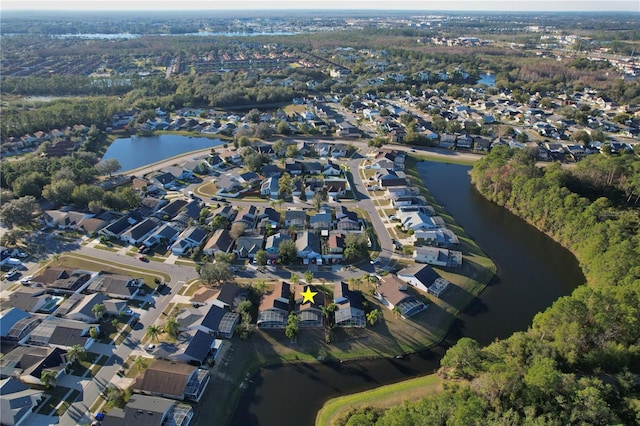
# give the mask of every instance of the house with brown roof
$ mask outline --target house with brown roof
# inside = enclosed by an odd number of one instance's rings
[[[12,377],[31,385],[42,385],[40,379],[43,371],[53,371],[59,375],[63,375],[68,362],[66,350],[58,348],[26,346],[18,346],[4,355],[0,360],[0,378]]]
[[[285,328],[291,308],[290,304],[291,294],[291,288],[290,284],[284,281],[280,281],[275,286],[273,291],[262,296],[258,310],[257,324],[259,328],[277,328],[281,329]]]
[[[405,319],[426,309],[426,305],[411,294],[406,292],[407,288],[406,283],[401,280],[395,275],[390,274],[381,278],[376,289],[375,297],[384,305],[391,310],[397,309],[400,315]]]
[[[198,402],[201,398],[210,380],[210,377],[207,370],[199,369],[191,365],[172,361],[160,360],[156,360],[145,372],[142,377],[137,378],[132,387],[134,392],[143,394],[163,397],[178,400],[189,400]]]
[[[74,270],[62,268],[48,268],[41,274],[36,276],[32,279],[32,283],[37,283],[48,289],[58,292],[69,293],[80,291],[90,285],[97,275],[98,273],[80,270]]]
[[[203,254],[214,256],[219,252],[225,253],[229,253],[233,246],[234,241],[230,234],[228,230],[224,229],[217,229],[213,234],[208,240],[204,246],[202,250]]]

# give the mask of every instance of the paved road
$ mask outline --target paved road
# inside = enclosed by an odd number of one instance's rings
[[[169,274],[171,278],[169,285],[171,292],[153,297],[155,304],[148,310],[142,312],[138,323],[126,339],[118,347],[114,349],[112,355],[104,367],[102,367],[92,381],[85,383],[81,395],[81,400],[74,402],[60,419],[59,424],[69,426],[74,426],[78,424],[88,424],[92,422],[90,407],[113,378],[134,349],[136,349],[145,333],[146,327],[154,323],[185,282],[198,276],[194,268],[154,262],[142,265],[137,258],[88,247],[81,247],[75,252],[86,255],[139,268],[144,267]]]

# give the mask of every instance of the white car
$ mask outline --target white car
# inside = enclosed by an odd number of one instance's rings
[[[376,258],[372,260],[371,259],[370,264],[374,265],[378,263],[379,262],[379,258]]]
[[[150,351],[156,348],[156,345],[155,344],[151,344],[145,347],[147,348],[144,348],[148,351]]]
[[[29,275],[24,277],[19,281],[23,284],[28,284],[33,279],[33,275]]]
[[[127,310],[126,308],[124,312],[125,314],[126,315],[132,315],[133,313],[133,311],[132,310],[127,308]]]

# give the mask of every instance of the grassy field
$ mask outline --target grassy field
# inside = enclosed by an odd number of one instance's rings
[[[441,390],[441,380],[438,376],[434,374],[390,385],[384,386],[368,391],[336,398],[327,401],[317,415],[315,424],[319,426],[327,426],[336,424],[336,420],[343,419],[353,409],[365,407],[388,408],[400,404],[405,401],[415,401],[431,393],[436,392]]]
[[[157,285],[154,280],[157,278],[165,282],[170,282],[171,278],[168,274],[143,268],[131,266],[123,266],[119,264],[109,262],[104,260],[77,254],[63,254],[55,261],[50,262],[48,266],[59,266],[74,269],[80,269],[92,271],[103,271],[112,273],[132,276],[143,279],[146,285],[151,289],[155,289]]]

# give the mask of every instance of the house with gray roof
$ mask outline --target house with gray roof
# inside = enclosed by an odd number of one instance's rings
[[[91,283],[86,290],[91,293],[95,293],[100,292],[109,298],[124,299],[130,300],[135,298],[144,285],[143,280],[134,278],[130,276],[124,275],[101,272]]]
[[[120,238],[121,235],[128,229],[135,225],[138,221],[129,215],[126,215],[112,222],[98,231],[98,234],[108,237]]]
[[[290,240],[291,238],[289,234],[284,232],[279,232],[266,238],[265,250],[268,254],[270,258],[275,258],[278,256],[278,252],[279,246],[281,242],[286,240]]]
[[[316,230],[327,230],[331,229],[332,221],[332,216],[331,212],[325,211],[321,211],[309,217],[310,224],[310,228]]]
[[[336,307],[335,314],[335,324],[340,327],[355,327],[362,328],[366,327],[366,322],[365,311],[363,303],[363,294],[359,291],[353,291],[348,288],[348,283],[341,282],[334,285],[334,303]]]
[[[215,353],[222,341],[217,339],[208,333],[198,330],[189,330],[182,333],[180,337],[184,342],[179,346],[178,350],[169,356],[170,359],[175,361],[200,365],[205,363],[207,359]]]
[[[90,337],[90,328],[96,328],[99,332],[99,325],[95,324],[88,324],[84,322],[65,319],[54,317],[48,317],[40,323],[37,327],[33,329],[26,343],[29,345],[56,347],[67,350],[76,344],[88,350],[95,340]]]
[[[38,406],[44,395],[42,391],[32,389],[14,378],[0,379],[0,393],[2,397],[0,400],[0,424],[8,426],[18,426],[22,424],[26,424],[26,421],[34,409]]]
[[[450,284],[447,280],[441,277],[432,267],[428,265],[415,264],[398,271],[397,278],[426,293],[433,294],[439,297]]]
[[[6,353],[0,360],[0,378],[4,379],[11,377],[18,379],[22,382],[31,385],[42,386],[41,377],[43,371],[51,371],[55,372],[57,376],[64,374],[68,362],[66,350],[57,348],[26,346],[19,346]]]
[[[286,227],[293,227],[297,229],[305,229],[307,221],[307,215],[305,210],[286,210],[285,215],[284,222]]]
[[[120,236],[121,240],[135,246],[139,246],[145,239],[152,235],[155,230],[160,226],[160,222],[154,218],[148,218],[137,224],[125,232]]]
[[[144,395],[134,394],[130,398],[124,408],[114,408],[107,412],[101,422],[101,426],[163,426],[167,425],[176,426],[188,426],[194,414],[193,410],[190,405],[180,404],[176,401],[164,398]]]
[[[190,250],[203,244],[207,236],[207,231],[199,227],[193,226],[184,230],[178,237],[171,247],[172,253],[177,256],[186,255]]]
[[[155,213],[154,216],[161,219],[166,219],[170,220],[176,217],[180,212],[188,203],[188,201],[180,198],[176,198],[178,199],[174,199]]]
[[[315,232],[307,231],[303,231],[298,234],[296,240],[297,256],[303,259],[315,259],[320,257],[321,255],[320,241],[318,236]]]
[[[262,249],[264,242],[264,237],[261,235],[244,235],[237,238],[236,245],[234,251],[238,257],[242,258],[246,258],[253,259],[258,251]]]
[[[281,281],[275,284],[273,291],[262,296],[258,310],[257,324],[259,328],[275,328],[282,329],[286,326],[289,313],[291,310],[291,297],[292,293],[290,283]]]
[[[232,337],[236,327],[240,320],[240,315],[236,313],[228,311],[214,304],[212,304],[207,306],[200,308],[201,312],[204,308],[205,312],[203,316],[188,327],[191,330],[199,330],[212,335],[215,336],[230,338]]]
[[[41,309],[52,304],[52,296],[45,293],[44,289],[40,287],[22,287],[16,291],[8,293],[1,301],[3,306],[9,306],[21,309],[23,311],[35,313],[41,311]],[[53,308],[55,308],[56,304],[53,304]]]

